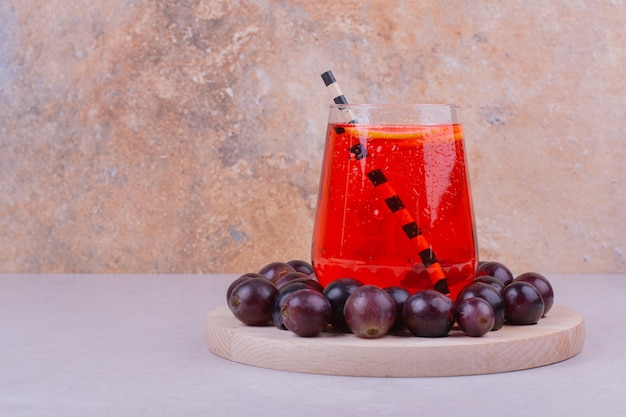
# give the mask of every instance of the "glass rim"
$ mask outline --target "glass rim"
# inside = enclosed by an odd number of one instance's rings
[[[336,108],[340,109],[348,107],[373,108],[383,108],[387,109],[392,108],[450,108],[459,109],[460,107],[459,105],[450,103],[355,103],[343,104],[331,103],[330,106],[332,108]]]

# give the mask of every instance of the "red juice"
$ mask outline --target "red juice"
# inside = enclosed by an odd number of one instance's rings
[[[319,281],[324,285],[338,278],[353,277],[364,283],[382,286],[401,286],[412,292],[433,287],[433,280],[417,248],[407,235],[404,224],[412,220],[419,228],[421,242],[440,265],[453,298],[474,276],[477,259],[471,197],[465,155],[462,126],[458,124],[434,125],[362,125],[329,123],[328,127],[324,162],[322,169],[312,249],[312,262]],[[374,171],[384,173],[385,187],[375,186],[368,174]],[[402,216],[389,203],[395,199],[401,200]]]

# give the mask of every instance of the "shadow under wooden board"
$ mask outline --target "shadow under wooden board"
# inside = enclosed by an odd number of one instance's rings
[[[489,374],[527,369],[551,364],[571,358],[581,352],[585,337],[584,318],[574,310],[555,305],[538,324],[526,326],[504,326],[500,329],[478,338],[466,336],[459,329],[453,329],[446,338],[427,338],[415,337],[407,333],[402,335],[388,335],[379,339],[361,339],[351,334],[323,333],[317,337],[309,338],[299,337],[289,331],[276,329],[272,326],[252,327],[241,324],[225,305],[210,312],[206,318],[205,335],[209,351],[222,358],[249,365],[285,371],[333,375],[379,377],[423,377]]]

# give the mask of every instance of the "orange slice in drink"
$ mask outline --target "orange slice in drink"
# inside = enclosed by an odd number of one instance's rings
[[[462,126],[457,124],[453,125],[427,127],[405,126],[375,126],[353,125],[344,127],[345,131],[352,136],[359,138],[366,138],[369,140],[377,139],[394,140],[403,140],[419,142],[427,140],[449,140],[452,134],[455,140],[460,140],[463,136]]]

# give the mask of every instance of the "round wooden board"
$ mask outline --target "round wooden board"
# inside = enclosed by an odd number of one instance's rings
[[[486,374],[520,370],[552,364],[575,356],[582,350],[585,336],[585,327],[583,317],[573,310],[555,305],[538,324],[527,326],[505,326],[482,337],[476,338],[467,336],[457,329],[453,329],[446,338],[427,338],[415,337],[409,334],[391,335],[371,340],[361,339],[351,334],[323,333],[315,338],[301,338],[289,331],[280,330],[271,326],[261,327],[251,327],[241,324],[225,305],[210,312],[207,317],[205,333],[208,349],[217,356],[240,363],[278,370],[308,373],[350,376],[386,377],[420,377]]]

